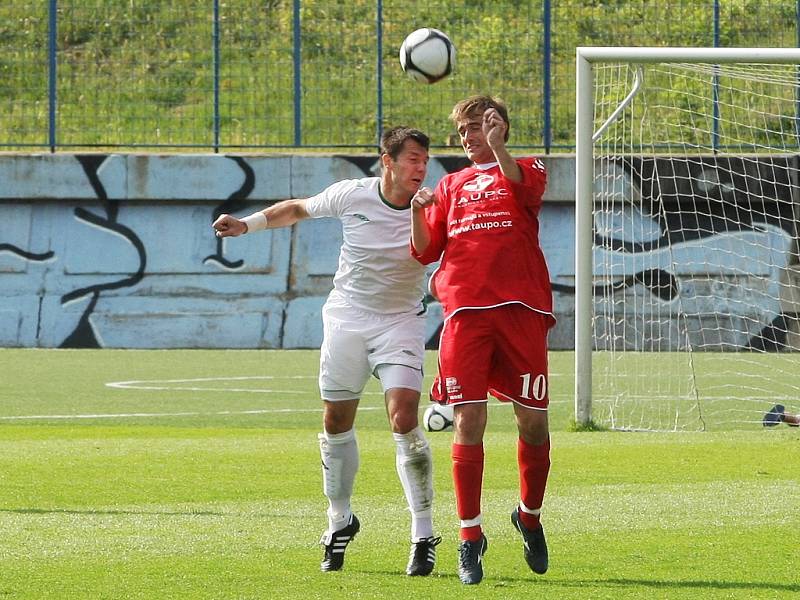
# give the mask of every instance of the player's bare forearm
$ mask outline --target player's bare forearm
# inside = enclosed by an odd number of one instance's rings
[[[261,229],[291,226],[298,221],[310,217],[305,207],[306,199],[289,199],[240,219],[228,214],[220,215],[212,225],[218,237],[233,237]]]
[[[425,223],[424,209],[420,209],[412,208],[412,244],[415,250],[420,254],[424,253],[427,249],[430,243],[430,234],[426,221]]]
[[[433,192],[428,188],[424,187],[419,189],[412,199],[411,204],[412,232],[412,244],[417,253],[423,254],[430,244],[430,234],[425,217],[425,208],[433,202]]]
[[[486,140],[494,155],[504,176],[511,181],[518,182],[522,182],[522,173],[518,165],[506,148],[506,135],[508,130],[508,126],[496,109],[491,108],[484,111],[482,127]]]
[[[276,203],[262,211],[266,217],[269,228],[279,228],[293,225],[299,221],[309,217],[306,207],[306,199],[291,199]]]
[[[509,153],[504,143],[501,148],[493,148],[494,153],[500,168],[504,176],[508,179],[515,182],[522,182],[522,173],[520,168],[513,156]]]

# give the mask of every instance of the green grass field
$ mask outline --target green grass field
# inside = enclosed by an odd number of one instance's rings
[[[316,544],[325,525],[316,434],[321,429],[315,377],[316,351],[76,351],[4,349],[0,359],[0,597],[17,598],[534,598],[786,598],[800,596],[800,429],[779,428],[671,434],[569,431],[572,353],[552,354],[552,471],[543,513],[551,554],[550,572],[538,577],[526,570],[520,540],[508,519],[518,491],[511,409],[495,402],[490,407],[483,513],[490,546],[485,558],[486,577],[480,587],[462,587],[455,573],[457,529],[449,467],[450,433],[431,434],[437,491],[436,522],[442,538],[437,568],[430,578],[408,578],[403,574],[408,552],[408,517],[394,468],[394,451],[377,386],[370,383],[357,423],[362,460],[353,503],[363,529],[350,547],[344,572],[323,575],[318,568],[322,549]],[[432,374],[436,356],[431,353],[427,370]]]

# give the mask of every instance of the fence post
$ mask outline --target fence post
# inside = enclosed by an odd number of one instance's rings
[[[214,153],[219,153],[220,137],[220,116],[219,107],[220,85],[220,30],[219,7],[219,0],[213,0],[213,24],[212,29],[213,51],[213,147]]]
[[[56,59],[57,45],[57,0],[50,0],[49,5],[49,24],[48,47],[48,62],[49,66],[48,81],[48,141],[51,153],[55,153],[56,143],[56,126],[57,92],[56,88],[57,82],[57,63]]]
[[[377,0],[377,19],[376,26],[377,48],[377,63],[376,67],[377,71],[377,105],[376,109],[377,131],[377,140],[376,145],[380,150],[380,143],[383,127],[383,120],[382,69],[383,34],[382,19],[382,0]]]
[[[550,153],[552,142],[551,115],[551,61],[552,57],[551,34],[551,0],[544,0],[543,5],[543,92],[543,143],[546,155]]]
[[[302,117],[301,113],[302,107],[301,65],[301,30],[300,7],[300,0],[294,0],[293,5],[294,14],[293,17],[293,63],[294,69],[293,73],[294,79],[294,147],[300,147],[302,139],[301,137]]]

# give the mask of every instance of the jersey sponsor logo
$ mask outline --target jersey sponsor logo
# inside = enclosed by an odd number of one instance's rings
[[[448,237],[453,237],[466,232],[480,230],[503,229],[513,227],[513,222],[510,220],[504,220],[502,221],[492,221],[472,222],[450,229],[448,233]]]
[[[463,185],[463,189],[470,192],[479,192],[484,190],[494,181],[494,177],[492,175],[481,173],[472,181],[468,182]]]
[[[513,223],[510,211],[499,211],[470,213],[461,218],[451,220],[448,224],[448,237],[453,237],[466,232],[484,229],[489,230],[499,228],[508,228],[513,227]],[[510,217],[507,219],[495,219],[498,217]]]
[[[495,200],[506,197],[510,194],[506,188],[499,188],[497,189],[475,191],[465,195],[461,195],[456,202],[456,206],[461,206],[472,203],[486,201]],[[466,190],[466,185],[461,188]]]

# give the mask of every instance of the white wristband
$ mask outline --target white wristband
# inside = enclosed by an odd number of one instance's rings
[[[243,223],[247,226],[247,233],[263,230],[267,228],[268,221],[264,213],[259,211],[241,219]]]

